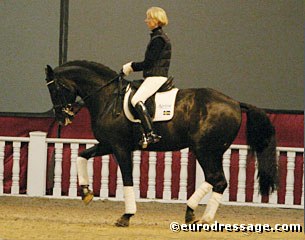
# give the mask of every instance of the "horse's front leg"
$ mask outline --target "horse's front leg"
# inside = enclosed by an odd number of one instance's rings
[[[135,196],[133,186],[126,186],[124,185],[123,189],[124,193],[125,207],[125,213],[116,221],[115,225],[119,227],[127,227],[129,226],[130,218],[135,214],[137,209],[136,206]],[[123,176],[123,173],[122,174]]]
[[[81,195],[83,202],[87,205],[91,202],[94,196],[94,195],[93,191],[89,189],[89,182],[88,171],[87,167],[88,159],[93,157],[100,156],[112,153],[112,149],[111,148],[108,144],[102,143],[104,144],[98,144],[88,149],[87,149],[80,153],[77,159],[77,168],[79,184],[81,188]]]
[[[133,167],[131,157],[131,151],[129,151],[121,149],[122,150],[115,151],[115,156],[121,171],[123,180],[123,188],[125,204],[125,213],[116,221],[115,225],[119,227],[127,227],[129,226],[130,218],[135,214],[137,209],[136,206],[135,195],[133,185],[133,180],[132,171]]]

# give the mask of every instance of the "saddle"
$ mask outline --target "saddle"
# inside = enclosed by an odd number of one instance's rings
[[[172,119],[175,99],[178,89],[174,87],[173,79],[174,79],[171,75],[164,84],[160,88],[157,92],[145,101],[145,105],[153,121],[163,121]],[[135,122],[141,122],[138,118],[137,114],[132,105],[131,100],[134,95],[143,82],[145,80],[135,80],[130,82],[126,89],[126,93],[125,93],[123,106],[125,115],[130,121]]]
[[[152,119],[154,118],[155,114],[155,110],[156,106],[155,101],[155,97],[157,92],[164,92],[169,91],[174,88],[173,78],[171,75],[167,80],[159,89],[159,90],[145,101],[145,105]],[[133,107],[131,103],[131,99],[132,99],[136,92],[144,81],[145,80],[141,79],[139,80],[135,80],[130,83],[130,90],[131,88],[130,94],[128,100],[128,107],[130,111],[135,118],[138,118],[137,114]]]

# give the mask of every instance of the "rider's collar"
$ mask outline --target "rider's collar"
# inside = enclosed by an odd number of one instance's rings
[[[151,34],[153,34],[162,29],[162,27],[160,26],[158,27],[154,29],[153,29]]]

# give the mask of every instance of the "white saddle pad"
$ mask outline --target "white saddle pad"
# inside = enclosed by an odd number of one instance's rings
[[[155,106],[156,106],[154,119],[152,119],[154,122],[159,121],[167,121],[172,119],[174,114],[174,109],[176,97],[177,93],[179,89],[177,88],[173,88],[172,90],[164,92],[157,92],[155,96]],[[124,97],[123,107],[125,115],[130,121],[135,122],[140,122],[140,120],[139,119],[135,119],[133,115],[131,113],[128,106],[129,97],[131,92],[131,89],[129,85],[126,90],[126,93]]]

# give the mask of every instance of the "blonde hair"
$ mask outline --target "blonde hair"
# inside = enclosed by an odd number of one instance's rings
[[[162,8],[158,7],[152,7],[148,9],[146,13],[148,17],[149,17],[157,21],[159,27],[160,26],[164,26],[168,25],[168,19],[166,13]]]

